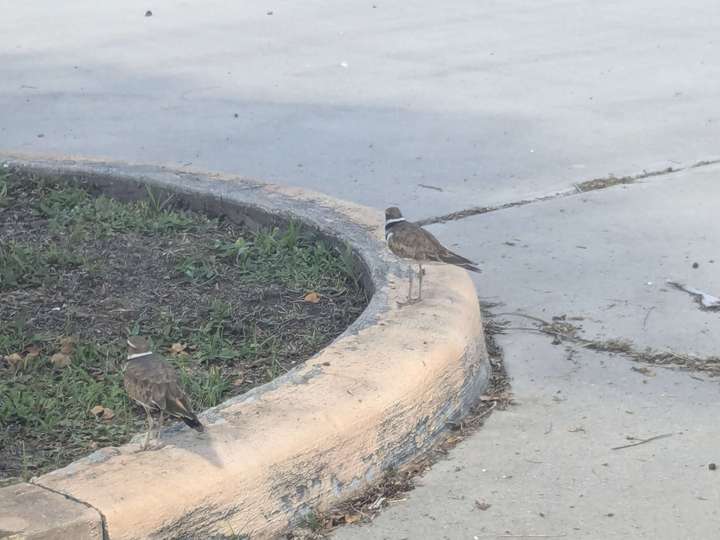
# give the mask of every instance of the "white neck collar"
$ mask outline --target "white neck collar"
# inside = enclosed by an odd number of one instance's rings
[[[392,224],[406,221],[406,218],[402,217],[398,218],[390,219],[387,219],[385,223],[386,226]]]
[[[154,353],[152,351],[148,351],[148,352],[133,354],[129,355],[126,360],[130,360],[146,356],[151,355]]]

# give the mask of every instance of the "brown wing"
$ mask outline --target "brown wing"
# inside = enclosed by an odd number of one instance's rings
[[[124,385],[129,396],[135,401],[148,408],[162,411],[166,414],[179,418],[195,429],[201,426],[191,408],[187,397],[180,386],[178,374],[172,366],[161,355],[153,354],[128,361],[124,375]]]
[[[447,249],[428,231],[410,222],[401,222],[392,228],[392,234],[388,240],[388,245],[391,251],[400,257],[412,259],[422,262],[429,261],[442,262],[459,266],[471,271],[480,272],[475,263]]]

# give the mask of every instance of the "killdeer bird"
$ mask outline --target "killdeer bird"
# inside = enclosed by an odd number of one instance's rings
[[[456,265],[470,271],[480,273],[481,271],[474,262],[448,250],[429,232],[417,225],[406,220],[398,207],[388,207],[385,212],[385,238],[390,251],[399,257],[416,261],[419,268],[418,276],[419,284],[418,298],[412,298],[413,276],[412,268],[410,268],[409,282],[408,303],[413,303],[422,300],[422,283],[424,272],[422,264],[432,262],[439,262]]]
[[[127,340],[128,348],[128,354],[124,372],[124,385],[129,397],[142,406],[146,413],[148,424],[148,431],[142,446],[143,450],[147,449],[155,423],[152,416],[152,412],[159,412],[159,421],[157,427],[156,440],[159,440],[165,414],[180,419],[190,427],[200,432],[204,432],[204,428],[190,407],[189,400],[181,388],[177,372],[163,356],[151,351],[148,338],[139,336],[132,336]]]

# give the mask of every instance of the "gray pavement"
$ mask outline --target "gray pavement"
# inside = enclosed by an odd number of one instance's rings
[[[582,180],[680,167],[720,158],[720,3],[714,0],[556,1],[506,0],[438,2],[331,1],[206,2],[113,2],[0,2],[0,150],[13,152],[87,156],[223,171],[311,188],[379,208],[398,203],[411,218],[424,218],[477,206],[499,205],[564,191]],[[648,375],[631,370],[640,365],[621,356],[550,344],[549,337],[525,330],[532,321],[503,314],[515,329],[501,338],[518,406],[492,415],[485,427],[430,470],[405,502],[395,504],[370,525],[341,529],[337,539],[462,539],[516,537],[703,539],[720,537],[720,473],[707,470],[708,462],[720,462],[719,381],[700,374],[653,367]],[[625,339],[637,348],[709,357],[720,350],[720,314],[700,311],[689,296],[664,284],[672,278],[720,296],[719,166],[708,165],[627,185],[511,208],[430,227],[443,241],[481,262],[486,271],[475,280],[482,299],[503,303],[494,311],[542,317],[576,316],[581,335],[594,340]],[[666,433],[673,435],[635,448],[611,451],[629,436],[646,437]],[[475,508],[475,498],[492,504],[486,512]]]
[[[579,328],[579,335],[596,343],[623,339],[639,352],[649,349],[720,362],[720,312],[701,311],[689,296],[666,285],[668,277],[720,294],[720,259],[714,260],[720,248],[720,223],[714,201],[720,200],[720,166],[710,166],[634,184],[498,211],[430,228],[445,242],[481,262],[484,273],[475,280],[482,300],[503,303],[493,309],[498,319],[509,320],[509,330],[500,340],[518,406],[493,414],[484,427],[431,469],[405,502],[391,506],[370,525],[348,527],[335,534],[337,540],[447,539],[560,537],[590,539],[708,539],[720,536],[720,477],[707,466],[720,461],[720,427],[717,421],[720,381],[701,373],[680,371],[627,360],[623,355],[594,352],[571,343],[552,345],[552,337],[533,331],[537,326],[527,315],[550,321],[557,315]],[[612,450],[633,441],[668,434],[672,435],[632,448]],[[485,512],[475,508],[476,499],[492,505]]]
[[[503,303],[502,312],[520,312],[549,320],[554,316],[582,317],[575,324],[582,327],[586,337],[597,340],[620,339],[632,341],[640,350],[649,347],[707,356],[720,356],[720,314],[700,310],[691,296],[668,285],[668,280],[690,285],[720,297],[720,165],[711,165],[677,173],[653,177],[630,185],[623,185],[484,214],[428,228],[454,249],[478,261],[485,273],[476,280],[480,296],[490,301]],[[516,326],[527,326],[527,321],[515,319]]]
[[[357,1],[180,2],[171,0],[102,2],[92,0],[15,2],[4,0],[0,37],[0,148],[28,152],[80,154],[232,172],[312,188],[372,206],[384,207],[388,201],[400,204],[419,217],[546,194],[590,178],[629,174],[720,157],[720,57],[717,53],[720,7],[716,0],[663,0],[609,1],[457,0],[453,2],[361,0]]]

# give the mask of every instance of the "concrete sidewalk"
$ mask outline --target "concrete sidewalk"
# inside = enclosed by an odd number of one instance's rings
[[[327,1],[245,3],[222,0],[99,3],[89,0],[66,3],[39,0],[4,4],[0,36],[0,147],[3,151],[88,156],[224,171],[315,189],[378,208],[398,203],[412,220],[570,191],[577,182],[674,168],[720,159],[720,3],[714,0],[556,1],[506,0],[439,2]],[[517,329],[501,338],[519,406],[491,417],[486,426],[422,478],[423,485],[369,526],[345,528],[337,538],[495,538],[504,535],[554,535],[566,538],[706,539],[720,536],[720,473],[707,470],[708,462],[720,462],[720,435],[717,419],[719,384],[703,374],[653,368],[648,375],[631,370],[643,366],[618,355],[550,344],[548,336]],[[483,299],[505,304],[494,311],[542,317],[577,316],[580,335],[595,341],[626,339],[638,353],[646,348],[709,359],[720,352],[720,314],[701,311],[689,296],[664,284],[672,278],[720,296],[719,168],[711,165],[602,190],[528,204],[430,227],[445,242],[483,263],[477,291]],[[674,435],[633,448],[612,451],[630,436],[643,438],[666,433]],[[533,328],[532,320],[500,314],[515,328]],[[486,511],[475,509],[475,498],[493,505]]]
[[[689,295],[667,286],[665,279],[672,278],[720,294],[720,226],[714,201],[720,200],[720,167],[712,166],[636,184],[490,213],[433,228],[441,239],[482,262],[485,273],[476,280],[480,296],[503,305],[494,309],[510,326],[500,340],[518,406],[493,414],[484,427],[431,469],[404,503],[394,505],[370,525],[342,529],[335,539],[455,539],[526,537],[669,539],[706,539],[720,536],[720,476],[707,465],[720,462],[720,430],[717,420],[720,385],[706,373],[669,369],[568,343],[552,345],[552,337],[537,332],[538,325],[528,315],[550,321],[557,316],[578,327],[578,334],[600,348],[620,339],[639,354],[670,350],[680,362],[689,354],[702,366],[720,368],[720,312],[702,311]],[[669,435],[640,446],[616,450],[612,448],[659,435]],[[475,507],[476,500],[492,505],[485,512]]]

